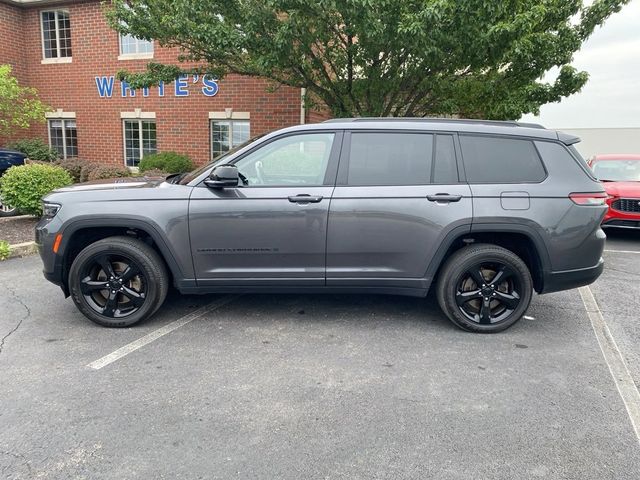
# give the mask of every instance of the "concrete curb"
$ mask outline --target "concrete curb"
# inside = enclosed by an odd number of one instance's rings
[[[10,245],[10,253],[8,259],[16,258],[20,258],[32,255],[37,253],[37,247],[34,241],[27,242],[18,244]]]
[[[37,218],[32,215],[15,215],[17,216],[1,217],[0,218],[1,220],[6,221],[14,220],[18,219],[31,218]]]

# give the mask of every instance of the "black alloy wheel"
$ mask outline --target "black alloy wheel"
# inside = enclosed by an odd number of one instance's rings
[[[499,262],[484,262],[472,266],[463,273],[458,281],[456,295],[456,302],[461,313],[474,322],[480,324],[492,324],[502,321],[515,311],[521,302],[521,283],[516,273],[509,266]]]
[[[71,296],[78,309],[88,318],[99,325],[110,327],[128,327],[151,316],[162,304],[168,291],[169,277],[164,261],[150,245],[137,238],[118,236],[103,239],[89,245],[76,256],[70,268],[68,284]]]
[[[481,333],[494,333],[507,329],[522,318],[529,306],[533,293],[533,282],[528,268],[524,261],[513,252],[497,245],[485,244],[475,244],[460,249],[451,256],[442,267],[436,287],[436,293],[439,304],[446,316],[455,324],[464,330]]]
[[[146,295],[148,280],[142,272],[140,267],[130,258],[120,255],[98,254],[84,264],[80,284],[81,291],[88,305],[99,314],[109,318],[122,318],[131,315],[139,310],[146,300]]]

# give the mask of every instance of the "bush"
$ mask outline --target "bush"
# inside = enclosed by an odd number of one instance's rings
[[[81,174],[84,167],[88,165],[88,162],[75,158],[69,159],[61,159],[55,162],[54,164],[63,168],[68,172],[73,179],[75,183],[81,182]]]
[[[81,167],[80,176],[79,182],[80,180],[81,184],[82,182],[86,182],[88,181],[92,171],[95,169],[99,168],[100,166],[99,164],[93,163],[88,162]]]
[[[171,174],[188,172],[193,170],[194,166],[189,157],[173,152],[162,152],[145,156],[140,160],[139,168],[141,172],[145,172],[154,169],[162,170]]]
[[[130,177],[131,175],[130,171],[126,168],[122,167],[106,166],[97,166],[90,170],[88,174],[88,181],[95,180],[117,178],[121,178]]]
[[[23,153],[31,160],[50,162],[54,161],[58,159],[58,155],[57,151],[51,148],[44,142],[40,139],[26,139],[13,142],[7,145],[7,148],[19,151]]]
[[[170,174],[169,173],[163,170],[157,169],[149,169],[151,170],[146,170],[144,173],[140,172],[135,175],[135,176],[140,177],[166,177]]]
[[[6,260],[9,256],[11,252],[10,246],[8,242],[4,241],[0,241],[0,261],[2,261]]]
[[[25,213],[40,216],[42,212],[41,198],[56,189],[73,184],[73,179],[62,167],[50,165],[31,164],[27,165],[10,167],[0,180],[0,191],[4,203],[16,207]]]

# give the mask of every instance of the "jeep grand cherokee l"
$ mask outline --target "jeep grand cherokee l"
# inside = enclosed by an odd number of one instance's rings
[[[441,309],[455,325],[473,332],[498,332],[516,323],[525,313],[534,294],[574,288],[594,282],[603,269],[604,234],[599,225],[607,210],[605,191],[572,145],[580,139],[538,126],[506,122],[421,119],[345,119],[278,130],[246,144],[193,173],[160,180],[135,179],[78,185],[56,191],[44,199],[44,216],[35,229],[46,278],[58,285],[90,320],[108,327],[130,326],[150,316],[163,304],[170,283],[182,293],[241,292],[344,292],[395,294],[424,297],[433,284]]]

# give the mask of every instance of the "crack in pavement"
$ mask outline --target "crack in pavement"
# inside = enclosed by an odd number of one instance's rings
[[[30,464],[26,457],[23,454],[15,453],[8,451],[0,450],[0,454],[1,454],[12,457],[18,460],[21,460],[22,464],[27,468],[29,475],[29,477],[32,477],[32,469]],[[4,467],[3,470],[4,472]]]
[[[0,339],[0,354],[2,354],[5,343],[6,340],[19,329],[23,322],[25,320],[31,316],[31,310],[22,300],[13,289],[10,288],[5,285],[2,285],[20,305],[24,308],[26,313],[9,332]]]

